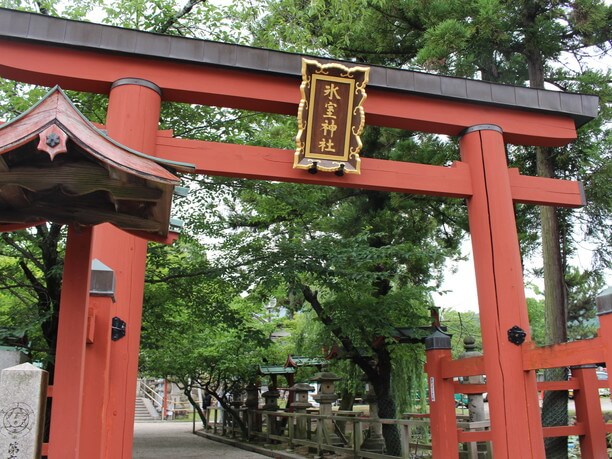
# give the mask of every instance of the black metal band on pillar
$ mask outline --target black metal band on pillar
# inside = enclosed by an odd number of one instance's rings
[[[161,88],[154,83],[150,81],[138,78],[124,78],[114,81],[111,86],[111,90],[119,86],[128,85],[134,85],[146,87],[156,92],[161,96],[162,94]]]
[[[502,128],[494,124],[481,124],[477,125],[471,126],[463,130],[459,135],[459,137],[461,137],[470,133],[478,131],[489,130],[498,132],[502,134],[503,134],[503,132]]]

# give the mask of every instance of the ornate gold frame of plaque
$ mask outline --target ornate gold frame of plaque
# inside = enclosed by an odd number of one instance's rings
[[[305,169],[313,173],[319,171],[336,172],[337,176],[346,173],[360,174],[360,162],[359,153],[362,147],[360,136],[365,124],[365,113],[362,105],[367,96],[365,90],[369,76],[369,67],[349,67],[336,63],[322,64],[318,61],[302,58],[302,70],[301,99],[298,112],[298,133],[296,137],[296,151],[294,157],[294,168]]]

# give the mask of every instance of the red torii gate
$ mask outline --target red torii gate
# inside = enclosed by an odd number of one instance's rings
[[[495,458],[545,457],[534,369],[549,365],[567,365],[566,360],[530,348],[529,329],[513,202],[574,207],[585,205],[579,183],[524,176],[506,166],[505,143],[559,146],[574,140],[577,127],[597,115],[596,97],[521,88],[377,67],[372,67],[366,107],[368,124],[460,136],[461,161],[445,167],[362,158],[361,175],[312,174],[292,169],[293,151],[179,139],[158,128],[161,100],[195,103],[295,115],[299,98],[299,55],[145,33],[0,9],[0,76],[24,82],[110,95],[106,127],[108,136],[130,148],[154,156],[194,164],[196,173],[467,198],[485,356],[454,362],[446,349],[429,351],[427,369],[437,396],[431,403],[433,450],[437,458],[457,457],[457,441],[492,440]],[[140,332],[146,241],[106,224],[79,231],[69,228],[63,289],[48,457],[54,458],[131,458],[135,391]],[[486,373],[490,404],[491,432],[457,432],[453,407],[454,376]],[[114,342],[100,340],[86,346],[88,305],[97,308],[96,327],[107,327],[110,317],[119,313],[128,323],[126,339]],[[116,275],[116,303],[89,296],[89,275],[94,257],[113,269]],[[555,432],[564,435],[574,432],[581,435],[587,449],[600,455],[603,426],[585,432],[584,425]],[[608,362],[611,351],[599,337],[572,363]],[[508,341],[507,330],[517,325],[527,332],[527,343],[520,347]],[[591,411],[588,420],[599,427]]]

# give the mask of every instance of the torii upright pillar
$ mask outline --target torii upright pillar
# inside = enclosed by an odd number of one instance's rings
[[[484,361],[490,404],[491,427],[493,438],[493,453],[495,457],[544,458],[543,432],[540,420],[535,371],[523,371],[521,347],[509,341],[507,331],[516,325],[526,332],[526,340],[530,342],[529,327],[512,193],[502,130],[495,125],[479,125],[466,129],[460,140],[461,159],[469,165],[472,180],[473,194],[468,200],[468,212],[474,259],[484,354]]]
[[[105,452],[98,457],[127,459],[132,457],[133,431],[143,297],[147,241],[131,235],[106,223],[94,228],[92,255],[114,270],[116,277],[115,302],[110,313],[126,322],[126,336],[111,343],[109,377]],[[154,155],[161,104],[161,92],[157,86],[147,81],[131,78],[116,81],[111,88],[106,126],[109,137],[135,150]],[[100,435],[96,432],[83,432],[83,435]],[[85,394],[86,397],[99,397],[101,394]]]

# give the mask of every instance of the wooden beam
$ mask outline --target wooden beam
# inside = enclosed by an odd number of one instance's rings
[[[0,201],[5,202],[8,206],[23,207],[29,205],[30,201],[22,189],[18,186],[13,185],[3,186],[1,181],[0,183]],[[0,154],[0,178],[10,170],[4,158]]]
[[[559,426],[543,427],[544,437],[547,438],[556,437],[573,436],[577,436],[584,435],[586,430],[584,425],[581,423],[576,423],[575,425],[569,426]]]
[[[514,168],[510,168],[508,172],[509,174],[513,200],[520,203],[542,205],[549,205],[574,208],[586,205],[586,200],[582,183],[577,181],[538,177],[520,175],[518,169]]]
[[[106,169],[91,162],[81,162],[79,163],[68,163],[61,166],[48,169],[48,173],[41,173],[41,168],[29,167],[14,168],[8,172],[0,172],[0,191],[9,186],[17,186],[36,192],[59,186],[67,196],[79,196],[98,191],[108,191],[115,200],[132,200],[152,202],[158,201],[162,195],[162,191],[157,188],[150,188],[143,184],[137,184],[111,179]]]
[[[442,369],[442,376],[448,379],[461,376],[473,376],[485,374],[484,358],[481,356],[476,357],[472,357],[461,359],[453,359],[443,362]]]
[[[167,131],[158,131],[156,155],[162,158],[172,158],[177,161],[190,163],[196,166],[195,173],[209,175],[292,182],[379,190],[384,191],[464,198],[471,196],[472,192],[470,174],[463,162],[455,162],[449,167],[368,158],[362,156],[361,175],[349,174],[341,177],[327,173],[310,174],[306,171],[293,169],[293,150],[202,141],[170,137]],[[580,182],[524,176],[520,175],[517,169],[510,169],[509,175],[513,201],[521,203],[575,207],[584,205],[584,196]]]
[[[0,39],[0,52],[3,57],[0,66],[0,76],[28,83],[50,86],[58,84],[66,89],[100,93],[108,93],[113,82],[126,77],[140,78],[151,81],[161,88],[166,100],[252,110],[296,116],[300,96],[299,92],[300,80],[297,76],[262,74],[215,66],[199,65],[177,61],[139,57],[51,46],[32,42],[23,42]],[[468,126],[486,123],[499,125],[504,132],[506,143],[551,146],[562,146],[576,138],[575,122],[569,116],[532,112],[473,103],[451,101],[376,88],[368,89],[368,98],[365,105],[367,124],[457,136]],[[57,65],[57,56],[61,56],[62,65]]]
[[[48,202],[39,200],[31,206],[19,211],[2,211],[0,214],[0,222],[5,223],[11,223],[27,222],[33,218],[46,220],[62,224],[72,224],[77,223],[83,226],[95,225],[108,222],[125,230],[146,231],[157,232],[161,231],[160,222],[154,221],[147,218],[136,216],[131,214],[115,212],[108,210],[76,204],[69,204],[58,206],[56,202]]]
[[[340,177],[330,173],[311,174],[304,170],[293,169],[293,151],[280,149],[172,138],[164,136],[157,136],[156,156],[195,164],[197,173],[210,175],[279,181],[402,192],[453,197],[467,197],[471,195],[470,176],[466,166],[458,161],[449,167],[437,166],[366,158],[362,158],[361,175],[349,174]]]
[[[14,223],[4,223],[0,222],[0,232],[11,232],[26,229],[46,222],[42,219],[41,221],[32,222]]]
[[[576,389],[578,385],[576,381],[543,381],[537,383],[538,391],[558,391]]]
[[[526,370],[532,370],[548,368],[564,367],[572,365],[577,365],[596,364],[605,361],[605,358],[600,338],[588,339],[566,343],[562,343],[543,347],[535,347],[529,348],[524,345],[522,349],[523,361],[523,368]]]

